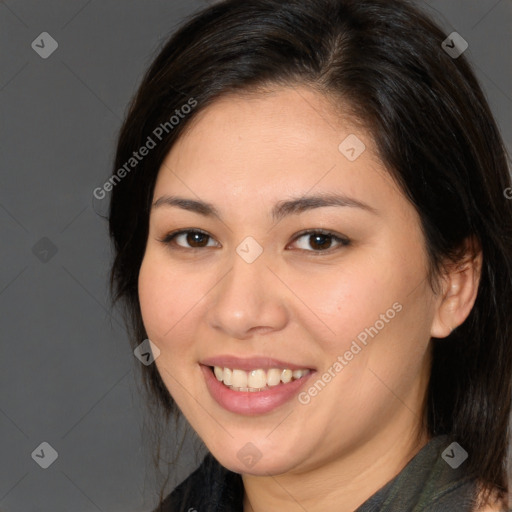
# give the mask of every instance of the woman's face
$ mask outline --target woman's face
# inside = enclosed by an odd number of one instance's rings
[[[382,446],[391,446],[398,439],[411,439],[420,422],[429,371],[429,342],[437,301],[427,282],[427,257],[418,215],[378,160],[370,135],[336,112],[324,96],[305,88],[282,88],[267,94],[225,97],[203,110],[166,157],[156,181],[146,250],[139,275],[139,292],[142,314],[148,337],[161,351],[155,362],[162,378],[182,412],[216,458],[230,470],[257,475],[304,471],[347,456],[363,468]],[[171,232],[192,230],[163,242]]]

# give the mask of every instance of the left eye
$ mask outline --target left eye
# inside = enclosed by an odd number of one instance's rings
[[[311,230],[306,232],[305,232],[295,238],[295,241],[299,240],[303,238],[306,240],[305,246],[309,244],[309,246],[314,248],[314,251],[311,251],[305,247],[300,247],[300,249],[312,252],[325,252],[330,249],[333,242],[337,242],[339,246],[346,246],[350,244],[350,240],[346,238],[338,236],[334,233],[321,230]]]

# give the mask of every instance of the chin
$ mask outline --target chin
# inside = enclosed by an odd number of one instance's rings
[[[252,445],[246,445],[243,449],[228,456],[225,451],[218,456],[214,451],[211,452],[221,465],[231,471],[238,473],[247,475],[260,476],[279,475],[293,470],[297,465],[299,461],[290,460],[290,455],[283,455],[276,457],[270,453],[266,455],[255,450]]]

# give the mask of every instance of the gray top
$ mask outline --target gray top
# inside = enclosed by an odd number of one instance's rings
[[[449,448],[448,436],[433,437],[409,462],[400,473],[380,489],[353,512],[472,512],[476,495],[476,486],[474,481],[466,475],[464,462],[456,467],[461,460],[459,451]],[[220,465],[209,453],[197,470],[193,473],[168,496],[161,507],[157,508],[154,512],[188,512],[192,509],[201,512],[243,512],[243,497],[244,493],[241,475],[230,471]]]
[[[464,462],[457,467],[452,467],[458,464],[457,449],[449,449],[443,459],[442,454],[452,444],[447,441],[447,436],[439,436],[432,439],[405,467],[402,471],[358,508],[355,512],[393,512],[397,511],[418,512],[471,512],[475,506],[476,488],[474,481],[465,475]]]

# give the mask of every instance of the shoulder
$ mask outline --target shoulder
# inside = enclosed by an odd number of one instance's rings
[[[373,496],[358,512],[412,510],[424,512],[485,512],[474,510],[477,494],[477,483],[466,471],[463,465],[453,467],[443,458],[443,454],[452,441],[445,435],[432,437],[427,444],[409,462],[397,476]]]

